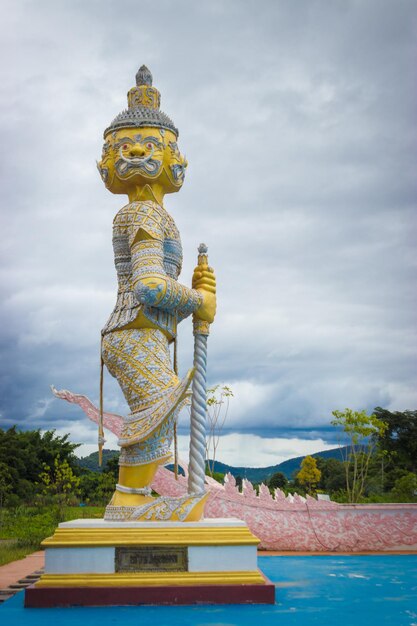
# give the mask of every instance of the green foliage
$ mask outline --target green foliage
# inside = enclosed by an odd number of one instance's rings
[[[368,441],[370,437],[383,434],[387,427],[385,423],[373,414],[369,415],[364,411],[356,411],[347,408],[343,411],[334,410],[331,414],[336,418],[330,422],[333,425],[341,428],[346,435],[349,446],[362,446]]]
[[[391,412],[376,406],[374,414],[385,426],[384,431],[377,434],[376,441],[379,448],[386,451],[390,456],[391,460],[399,467],[403,468],[411,472],[417,472],[417,411]]]
[[[333,458],[324,458],[320,456],[315,456],[317,463],[317,467],[321,473],[320,479],[317,485],[317,489],[329,494],[345,489],[345,471],[344,464],[340,460]]]
[[[376,440],[383,435],[387,428],[385,423],[373,414],[369,415],[364,411],[354,411],[348,408],[343,411],[333,411],[332,413],[335,419],[330,423],[342,430],[343,443],[347,443],[346,452],[344,462],[345,470],[346,486],[349,502],[359,502],[363,495],[365,490],[365,486],[370,462],[376,447]]]
[[[43,469],[39,476],[40,481],[39,485],[41,489],[42,494],[50,498],[50,502],[54,503],[58,512],[58,521],[63,521],[64,514],[62,509],[75,501],[76,497],[79,493],[80,478],[76,477],[67,461],[61,461],[56,457],[51,468],[44,462]]]
[[[18,507],[11,515],[8,522],[12,524],[12,531],[18,547],[32,547],[38,549],[42,540],[53,533],[58,523],[63,520],[57,514],[57,509],[52,507],[46,509],[25,509],[24,507]],[[28,515],[22,514],[26,510]]]
[[[12,493],[7,495],[6,499],[6,503],[7,507],[12,509],[16,508],[21,505],[22,502],[20,497],[15,494]]]
[[[3,509],[0,518],[0,540],[8,539],[15,540],[18,544],[23,546],[29,542],[32,546],[38,547],[41,541],[52,534],[55,530],[57,523],[57,515],[56,508],[47,506],[43,507],[39,506],[34,507],[30,506],[17,506],[19,507]],[[64,520],[66,521],[83,517],[94,517],[98,518],[102,517],[104,511],[104,507],[65,507],[64,512]]]
[[[215,472],[211,473],[209,469],[208,465],[206,465],[206,474],[221,484],[225,483],[224,482],[224,478],[225,474],[220,472]]]
[[[317,462],[316,459],[308,455],[303,460],[301,464],[301,468],[296,477],[300,484],[306,487],[308,493],[311,495],[318,483],[321,477],[321,473],[317,466]]]
[[[389,468],[385,473],[384,479],[384,483],[385,491],[392,491],[398,479],[402,478],[404,476],[409,472],[405,469],[397,465],[396,465]]]
[[[212,387],[207,390],[207,406],[217,406],[225,402],[229,398],[234,396],[232,389],[226,385],[219,385],[219,384]]]
[[[392,494],[398,502],[417,502],[417,474],[410,472],[401,477],[396,480],[394,487],[392,490]]]
[[[100,475],[100,479],[95,492],[94,496],[95,496],[92,500],[96,503],[100,503],[107,504],[111,497],[115,489],[116,480],[111,472],[104,472]]]
[[[85,470],[84,471],[80,478],[80,492],[82,501],[86,503],[103,504],[103,505],[108,503],[115,489],[116,479],[113,472],[105,472],[101,473]]]
[[[44,464],[53,467],[54,459],[59,458],[61,462],[65,461],[75,474],[79,473],[78,461],[74,453],[79,444],[74,444],[68,441],[69,435],[56,436],[54,429],[41,434],[40,430],[28,431],[19,431],[15,426],[7,430],[0,429],[0,464],[6,465],[9,476],[4,479],[10,486],[9,493],[17,496],[21,499],[28,500],[34,496],[35,488],[29,488],[28,484],[34,485],[38,480],[39,474],[44,471]]]
[[[20,501],[25,502],[32,502],[34,499],[37,492],[37,485],[26,479],[22,478],[17,481],[17,484],[15,490],[15,494],[19,499]],[[7,498],[7,503],[9,503],[9,498]]]
[[[377,407],[372,416],[348,410],[334,413],[334,423],[340,427],[342,436],[349,446],[313,455],[321,475],[316,488],[330,494],[333,499],[343,502],[370,502],[415,501],[412,491],[413,480],[408,477],[410,473],[416,474],[417,452],[417,411],[391,412]],[[5,431],[0,429],[0,508],[17,509],[23,503],[37,503],[41,506],[47,505],[57,524],[62,517],[67,503],[75,502],[78,495],[84,503],[107,504],[113,492],[118,476],[118,451],[104,450],[103,468],[98,468],[98,453],[94,453],[80,460],[73,455],[77,445],[68,441],[69,434],[59,438],[52,430],[42,435],[39,430],[20,432],[15,427]],[[296,479],[290,483],[286,482],[285,471],[289,476],[295,467],[299,469],[303,456],[268,468],[233,467],[212,460],[213,477],[221,483],[225,472],[230,471],[234,476],[239,487],[243,475],[254,483],[266,482],[272,491],[276,487],[289,491],[297,491],[302,494],[313,488]],[[211,404],[217,411],[232,393],[230,388],[217,386],[211,390],[211,394],[231,393],[223,399],[212,395]],[[55,472],[55,463],[64,464],[65,472]],[[40,474],[46,474],[50,477],[45,481],[39,478]],[[70,481],[65,479],[66,474],[71,470]],[[352,488],[355,481],[362,489]],[[343,458],[343,462],[334,457],[338,454]],[[362,474],[361,463],[366,471]],[[346,490],[347,481],[351,491]],[[83,466],[92,467],[92,471]]]
[[[0,462],[0,510],[3,506],[7,495],[11,492],[12,488],[12,477],[7,465],[3,462]]]
[[[31,546],[19,547],[12,541],[9,542],[4,542],[0,543],[0,566],[10,563],[14,561],[22,559],[32,552],[36,549]]]
[[[106,472],[108,472],[113,474],[115,481],[119,480],[118,479],[119,471],[119,454],[116,455],[111,457],[110,457],[105,464],[103,463],[105,473]]]
[[[90,470],[96,472],[109,471],[107,465],[108,463],[112,463],[115,458],[117,463],[120,455],[119,451],[115,450],[103,449],[103,461],[102,466],[99,466],[99,458],[98,451],[92,453],[85,457],[83,457],[77,461],[80,468]],[[112,467],[111,471],[113,471],[113,464]]]
[[[207,423],[206,454],[206,463],[209,469],[209,474],[213,476],[215,469],[215,465],[217,450],[220,440],[220,435],[226,420],[229,408],[230,400],[234,395],[230,387],[226,385],[217,385],[207,390]]]
[[[69,435],[57,436],[53,430],[41,434],[40,430],[21,432],[14,427],[6,431],[0,430],[0,506],[15,507],[23,503],[37,503],[41,506],[48,505],[54,509],[59,519],[63,515],[62,508],[77,501],[77,496],[81,496],[84,502],[103,504],[108,502],[114,490],[118,472],[118,451],[104,450],[104,458],[107,462],[102,473],[80,469],[81,462],[75,456],[74,451],[79,445],[68,441]],[[98,470],[98,453],[87,458],[88,463]]]
[[[45,463],[43,465],[43,470],[39,475],[42,487],[42,492],[47,495],[57,496],[62,503],[67,504],[70,496],[75,495],[79,492],[80,479],[73,472],[67,461],[62,461],[55,457],[52,468]]]
[[[349,501],[349,497],[347,491],[344,489],[338,489],[338,490],[332,493],[332,500],[339,503],[348,503]]]
[[[276,472],[268,479],[267,484],[267,485],[271,491],[275,490],[277,488],[281,489],[285,488],[288,482],[288,481],[285,475],[281,472]]]
[[[65,521],[82,517],[90,517],[102,518],[104,511],[104,507],[65,507],[62,512],[62,519],[60,518],[61,512],[56,507],[33,507],[19,506],[14,508],[3,509],[0,513],[0,565],[13,561],[39,549],[42,540],[53,534],[59,521]]]

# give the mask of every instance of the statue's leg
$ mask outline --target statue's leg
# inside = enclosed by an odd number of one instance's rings
[[[149,486],[160,464],[167,462],[170,458],[169,450],[173,436],[174,421],[184,398],[176,390],[183,386],[173,370],[169,350],[168,340],[161,331],[153,329],[130,329],[110,333],[103,338],[103,359],[110,373],[117,379],[132,412],[125,420],[120,442],[122,446],[122,450],[119,462],[119,472],[118,487],[111,501],[112,506],[136,506],[151,500]],[[146,423],[146,429],[141,428]]]

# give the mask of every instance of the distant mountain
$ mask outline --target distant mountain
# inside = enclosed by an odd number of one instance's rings
[[[300,470],[301,464],[306,455],[287,460],[279,464],[272,466],[258,468],[250,467],[235,467],[216,461],[215,460],[214,469],[215,472],[225,473],[229,472],[235,477],[239,476],[245,478],[254,483],[266,482],[275,472],[281,472],[289,479],[293,478],[293,474]],[[342,454],[346,448],[336,448],[312,454],[313,457],[334,458],[338,460],[342,460]]]
[[[304,456],[296,457],[283,462],[278,465],[276,471],[282,472],[288,479],[293,478],[294,472],[298,472],[301,468],[301,464],[306,455]],[[345,456],[346,449],[347,447],[337,448],[323,451],[309,455],[315,458],[320,457],[327,459],[332,458],[342,461]]]
[[[108,460],[114,457],[119,457],[119,450],[113,450],[103,449],[103,460],[101,468],[98,462],[98,451],[94,452],[87,456],[79,459],[78,463],[81,468],[89,469],[89,470],[97,472],[102,472],[105,468]]]
[[[271,466],[258,468],[250,467],[234,467],[215,460],[214,469],[215,472],[225,473],[229,472],[235,477],[239,476],[245,478],[254,483],[266,482],[274,473],[281,472],[289,479],[293,478],[294,473],[298,472],[301,466],[301,463],[305,456],[300,456],[285,461],[279,464]],[[97,472],[103,471],[108,460],[119,455],[119,451],[103,449],[103,463],[101,469],[98,464],[98,451],[79,459],[79,466]],[[336,448],[312,454],[313,457],[334,458],[338,460],[342,460],[342,454],[346,448]],[[171,465],[167,467],[172,470],[173,466]]]

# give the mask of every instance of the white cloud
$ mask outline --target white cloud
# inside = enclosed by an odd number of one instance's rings
[[[69,434],[69,440],[73,443],[81,444],[74,452],[79,457],[87,456],[92,453],[98,451],[98,429],[93,423],[86,419],[75,421],[61,421],[59,428],[56,428],[56,435],[61,436]],[[105,429],[105,438],[106,442],[103,446],[108,449],[118,449],[117,442],[118,438],[112,433]]]
[[[250,434],[229,433],[221,436],[216,459],[231,466],[264,467],[278,464],[288,459],[327,450],[336,447],[334,443],[330,444],[320,438],[308,440],[297,437],[286,438],[280,437],[262,437]],[[76,452],[77,456],[81,457],[97,451],[97,430],[94,426],[82,421],[70,422],[56,430],[56,434],[62,436],[70,431],[70,441],[79,443],[83,442]],[[189,453],[189,435],[179,435],[178,440],[179,458],[188,463]],[[117,438],[106,431],[106,442],[105,447],[109,449],[117,449]]]
[[[231,433],[220,437],[216,460],[233,466],[260,467],[275,465],[292,458],[306,455],[334,448],[335,444],[328,444],[322,438],[309,440],[298,438],[265,438],[250,434],[243,434]],[[187,460],[189,455],[189,438],[185,436],[179,436],[179,455],[183,460]]]

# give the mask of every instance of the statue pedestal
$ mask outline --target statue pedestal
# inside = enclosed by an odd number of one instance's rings
[[[128,605],[153,604],[174,604],[275,603],[275,587],[257,569],[257,539],[242,520],[230,519],[211,519],[195,522],[109,522],[104,520],[82,519],[60,524],[54,535],[43,542],[45,550],[45,572],[36,584],[25,589],[25,607]]]

